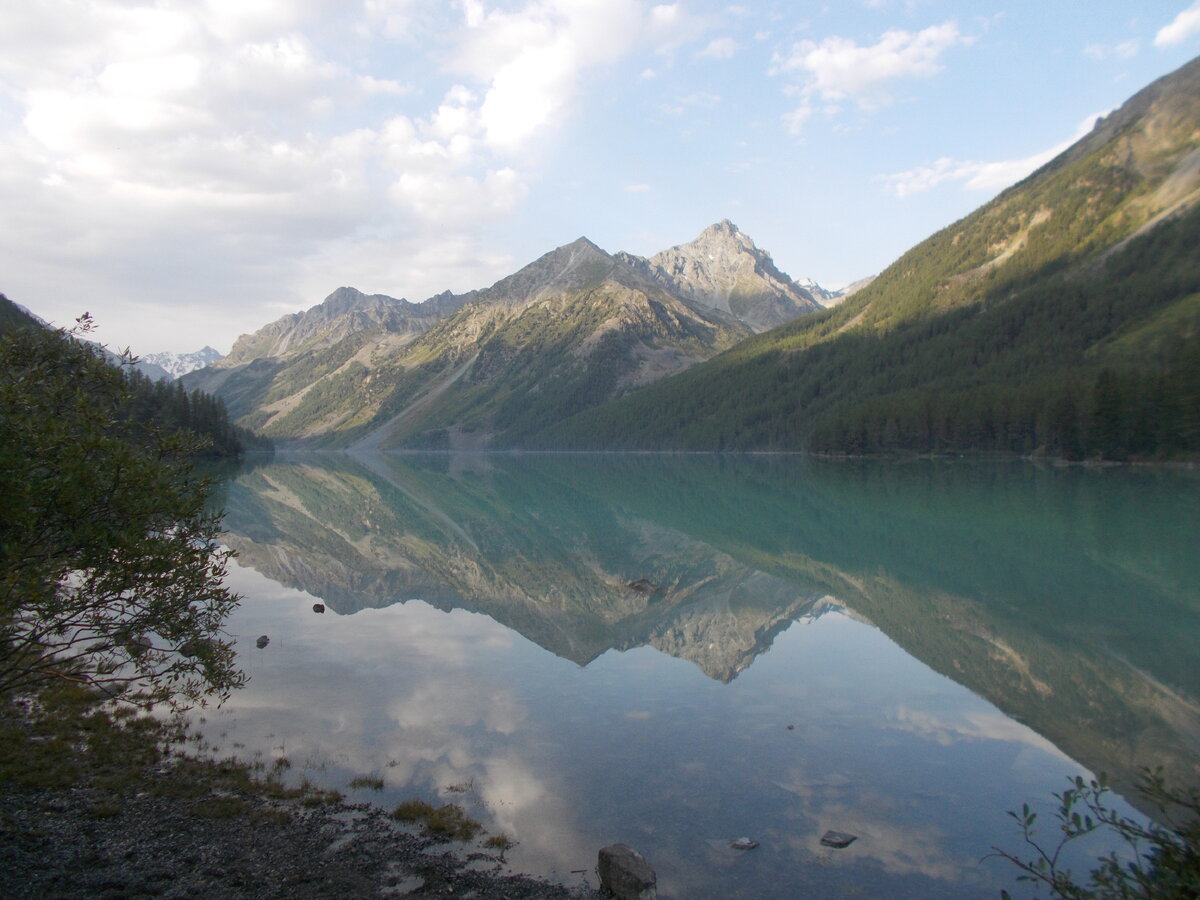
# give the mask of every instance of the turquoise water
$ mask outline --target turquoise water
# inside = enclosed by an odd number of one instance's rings
[[[994,845],[1020,849],[1007,810],[1045,800],[1077,773],[1105,771],[1128,793],[1140,765],[1162,765],[1173,780],[1200,782],[1200,597],[1200,478],[1188,471],[1053,469],[1022,464],[818,463],[792,457],[536,455],[353,457],[291,457],[245,470],[224,487],[229,542],[241,556],[229,579],[246,600],[232,622],[251,682],[204,726],[222,752],[289,758],[291,774],[343,789],[354,775],[381,775],[385,790],[349,792],[388,805],[409,797],[461,804],[490,829],[520,842],[507,856],[512,867],[573,883],[591,878],[597,848],[617,840],[633,844],[655,865],[662,897],[991,897],[1014,885],[1015,869],[987,856]],[[819,838],[830,829],[858,836],[845,850],[822,847]],[[743,835],[760,844],[748,852],[729,847]]]

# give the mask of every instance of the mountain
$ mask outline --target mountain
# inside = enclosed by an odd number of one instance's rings
[[[729,222],[709,228],[697,241],[666,253],[681,264],[675,277],[665,276],[667,255],[644,261],[626,254],[611,255],[582,237],[545,255],[488,288],[458,295],[447,292],[417,304],[342,287],[313,309],[281,319],[237,341],[231,353],[212,367],[183,376],[185,384],[221,395],[238,422],[274,438],[319,446],[360,448],[514,446],[564,418],[706,360],[750,335],[755,327],[739,313],[758,321],[820,308],[809,292],[797,286]]]
[[[213,458],[240,457],[246,449],[269,450],[270,443],[230,424],[225,405],[217,398],[199,391],[187,391],[159,366],[142,361],[129,365],[122,356],[95,342],[88,340],[86,329],[76,328],[74,334],[62,332],[63,339],[79,341],[93,355],[119,370],[126,383],[126,390],[119,409],[122,417],[140,426],[130,433],[141,439],[150,431],[189,432],[205,441],[207,446],[193,455]],[[22,333],[29,331],[58,331],[44,320],[0,294],[0,337],[20,341]]]
[[[840,453],[975,451],[1114,459],[1200,455],[1200,238],[1200,59],[1142,90],[1070,149],[981,208],[921,243],[834,309],[800,318],[749,340],[712,361],[544,431],[530,444],[566,448],[801,449]]]
[[[839,291],[833,292],[826,292],[821,301],[826,308],[831,308],[839,304],[867,286],[873,282],[876,276],[872,275],[855,281]]]
[[[174,377],[165,367],[144,358],[138,358],[131,368],[153,382],[162,381],[171,381]],[[118,361],[119,356],[106,348],[104,352],[115,365]]]
[[[161,352],[145,354],[140,357],[141,362],[155,365],[162,369],[172,378],[177,378],[187,373],[213,364],[221,359],[222,355],[216,350],[208,345],[202,349],[194,352],[181,354],[168,352]]]
[[[46,322],[23,306],[12,301],[0,292],[0,335],[4,335],[13,329],[35,327],[50,327]]]
[[[33,327],[52,328],[50,324],[23,306],[10,300],[4,295],[0,293],[0,335],[14,328]],[[144,359],[140,359],[132,368],[151,381],[169,380],[172,376],[163,368]],[[118,354],[106,348],[102,348],[102,353],[114,366],[120,359]]]
[[[810,280],[799,284],[777,269],[770,255],[762,251],[727,218],[707,228],[693,241],[661,252],[648,259],[621,252],[615,255],[631,267],[656,280],[673,293],[696,304],[730,313],[757,333],[823,308],[823,301],[835,296]]]
[[[357,332],[382,329],[392,334],[412,337],[426,330],[434,323],[461,305],[470,295],[457,298],[447,292],[419,304],[378,294],[367,295],[351,287],[340,287],[322,302],[306,311],[285,316],[250,335],[243,335],[235,343],[229,355],[221,361],[223,369],[265,358],[274,358],[309,350],[333,346]]]

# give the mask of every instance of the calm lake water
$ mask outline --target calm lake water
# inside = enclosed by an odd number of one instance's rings
[[[1075,774],[1105,771],[1129,796],[1139,765],[1162,765],[1173,781],[1200,784],[1200,473],[1179,470],[1069,469],[990,463],[831,463],[784,457],[530,455],[330,456],[285,457],[244,470],[223,487],[229,543],[240,555],[229,581],[246,599],[231,623],[251,682],[203,726],[221,754],[289,758],[291,772],[388,806],[408,797],[461,804],[492,831],[520,842],[507,856],[513,868],[574,883],[591,878],[598,847],[619,840],[639,848],[654,865],[662,898],[996,897],[1000,887],[1016,888],[1011,865],[985,856],[995,844],[1019,851],[1020,838],[1005,811],[1048,801]],[[858,836],[846,849],[823,848],[819,838],[830,829]],[[358,774],[383,777],[384,792],[346,789]],[[729,847],[743,835],[760,843],[748,852]]]

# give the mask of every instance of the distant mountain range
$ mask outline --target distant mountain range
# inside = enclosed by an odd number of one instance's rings
[[[178,378],[185,374],[213,364],[222,358],[222,354],[210,346],[206,346],[201,350],[188,353],[159,352],[145,354],[140,357],[140,362],[149,364],[159,367],[171,378]]]
[[[837,454],[979,452],[1103,459],[1193,457],[1200,453],[1200,202],[1200,63],[1199,59],[1141,91],[1066,152],[991,202],[910,250],[885,271],[838,294],[790,278],[727,219],[706,229],[697,239],[646,258],[603,250],[584,238],[555,250],[489,288],[460,295],[445,293],[416,304],[342,287],[314,309],[279,320],[238,341],[228,358],[184,377],[187,384],[222,395],[240,423],[284,442],[365,449],[506,447],[583,449],[812,450]]]
[[[185,384],[221,395],[238,422],[279,440],[364,449],[514,446],[565,418],[695,365],[770,327],[819,310],[834,294],[811,282],[797,283],[779,270],[769,256],[727,220],[707,228],[697,239],[646,259],[626,253],[611,255],[584,237],[551,252],[490,287],[460,295],[447,292],[417,303],[342,287],[313,309],[282,318],[237,341],[229,355],[210,367],[184,376]]]
[[[1200,199],[1200,59],[1138,92],[1064,153],[968,216],[920,243],[880,274],[835,293],[788,276],[728,219],[714,224],[692,241],[647,257],[605,251],[584,237],[558,248],[489,287],[457,295],[447,291],[419,303],[342,287],[309,311],[288,315],[238,340],[227,357],[213,361],[211,347],[190,359],[160,358],[170,375],[203,361],[209,365],[182,375],[184,387],[217,394],[238,423],[286,445],[361,449],[537,449],[803,450],[835,454],[972,452],[1118,460],[1200,457]]]

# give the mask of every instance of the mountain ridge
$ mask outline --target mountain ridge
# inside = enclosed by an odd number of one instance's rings
[[[419,304],[342,286],[314,308],[282,318],[240,338],[229,355],[210,368],[186,375],[187,383],[223,396],[240,423],[279,439],[314,445],[384,449],[397,446],[508,447],[559,419],[701,362],[754,332],[755,310],[771,308],[758,318],[797,315],[819,308],[809,292],[792,282],[727,219],[706,231],[698,241],[717,228],[728,239],[721,258],[746,284],[749,273],[759,280],[737,300],[743,315],[695,298],[703,292],[685,278],[663,279],[628,254],[609,254],[585,236],[556,248],[488,287],[458,295],[446,291]],[[723,284],[700,266],[692,267],[705,276],[705,289]]]
[[[172,378],[178,378],[187,373],[214,364],[224,357],[219,352],[210,346],[205,345],[202,349],[188,353],[158,352],[144,354],[139,357],[142,361],[158,366]]]

